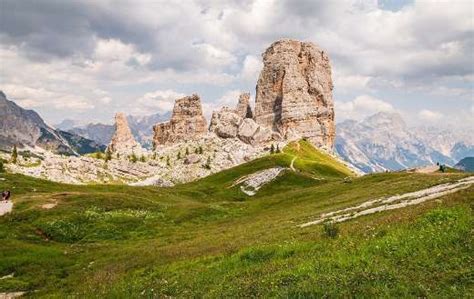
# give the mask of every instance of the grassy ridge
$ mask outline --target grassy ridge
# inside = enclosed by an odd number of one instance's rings
[[[0,218],[0,277],[14,273],[14,278],[0,280],[0,291],[36,290],[34,296],[128,297],[148,296],[205,297],[269,296],[280,297],[363,296],[419,296],[464,297],[472,291],[470,261],[472,261],[472,212],[473,188],[415,207],[367,216],[340,225],[340,236],[334,239],[323,236],[321,225],[300,229],[297,225],[313,219],[320,213],[355,204],[369,199],[412,191],[461,178],[464,174],[445,174],[387,173],[354,178],[349,184],[342,179],[351,173],[335,160],[301,142],[299,146],[293,143],[281,153],[265,157],[192,183],[170,188],[115,186],[78,186],[58,184],[19,175],[1,174],[0,189],[11,188],[14,195],[15,207],[13,213]],[[236,179],[259,170],[278,165],[288,168],[295,156],[295,172],[289,170],[259,191],[255,197],[246,198],[233,183]],[[54,202],[58,205],[50,210],[41,209],[42,204]]]

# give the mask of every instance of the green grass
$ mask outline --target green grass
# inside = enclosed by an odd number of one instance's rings
[[[135,187],[116,185],[96,185],[80,186],[60,184],[13,174],[0,174],[0,189],[12,189],[15,206],[12,213],[0,218],[0,277],[14,273],[14,278],[0,279],[0,291],[29,291],[31,297],[91,297],[95,298],[180,297],[425,297],[455,298],[472,297],[473,220],[472,211],[474,187],[421,205],[367,216],[336,225],[337,235],[329,237],[322,224],[301,229],[297,225],[314,219],[321,213],[348,206],[370,199],[413,191],[465,177],[463,173],[386,173],[353,178],[350,184],[343,180],[352,173],[337,161],[301,141],[299,146],[293,143],[278,154],[271,155],[191,183],[169,188]],[[273,182],[265,186],[253,197],[246,197],[233,182],[240,177],[276,165],[288,167],[295,156],[295,171],[287,170]],[[52,210],[41,209],[44,203],[58,203]]]

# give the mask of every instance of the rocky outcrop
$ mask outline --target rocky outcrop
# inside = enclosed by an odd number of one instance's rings
[[[285,39],[273,43],[263,54],[264,66],[257,84],[255,111],[255,120],[259,125],[271,128],[287,139],[300,138],[306,138],[315,145],[329,149],[333,148],[335,135],[334,112],[332,94],[333,85],[331,77],[331,68],[328,55],[321,49],[313,43]]]
[[[245,118],[253,118],[253,113],[252,109],[250,105],[250,93],[244,93],[239,96],[238,103],[236,108],[236,112],[240,117]]]
[[[281,139],[279,135],[274,133],[268,128],[258,125],[252,118],[248,118],[248,116],[252,116],[252,112],[249,104],[250,94],[249,93],[240,95],[237,107],[234,109],[224,107],[217,111],[213,112],[209,128],[209,131],[214,133],[221,138],[237,138],[248,144],[255,145]]]
[[[123,113],[117,113],[115,116],[115,132],[109,145],[108,148],[112,153],[118,153],[127,155],[130,154],[137,154],[143,151],[142,147],[137,143],[133,136],[129,127],[126,115]]]
[[[199,96],[194,94],[194,95],[186,97],[176,100],[171,118],[169,122],[159,123],[153,127],[154,133],[153,143],[155,148],[158,146],[182,141],[195,139],[207,133],[207,123],[205,118],[203,115],[201,102]]]

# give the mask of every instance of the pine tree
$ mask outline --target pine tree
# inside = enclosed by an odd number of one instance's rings
[[[212,157],[208,156],[206,163],[204,167],[207,169],[211,169],[211,158]]]
[[[275,148],[274,144],[271,144],[270,153],[273,154],[275,153]]]
[[[3,173],[5,171],[3,162],[0,158],[0,173]]]
[[[141,163],[142,162],[146,162],[146,159],[144,155],[142,154],[140,158]]]
[[[189,154],[189,150],[187,146],[185,152],[186,156],[190,155]]]
[[[111,160],[112,160],[112,153],[110,149],[111,148],[107,148],[105,155],[105,161],[107,162]]]
[[[13,164],[16,164],[18,159],[18,154],[16,145],[14,145],[11,156],[11,160]]]
[[[181,155],[180,150],[177,155],[177,159],[180,160],[181,159]]]
[[[170,164],[170,158],[171,157],[167,156],[166,163],[166,164],[169,168]]]
[[[132,163],[136,163],[138,160],[138,158],[135,153],[132,153],[131,157],[130,155],[130,160]]]
[[[199,149],[197,148],[195,148],[194,153],[197,154],[199,153]]]
[[[201,154],[203,154],[203,150],[202,146],[199,146],[199,154],[203,155]]]
[[[278,144],[277,145],[276,153],[281,153],[281,151]]]

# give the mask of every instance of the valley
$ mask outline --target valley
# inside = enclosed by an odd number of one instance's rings
[[[323,295],[424,296],[440,296],[457,297],[472,291],[468,278],[472,241],[472,214],[473,186],[411,207],[377,213],[338,224],[336,237],[326,233],[324,224],[300,228],[301,223],[313,220],[315,216],[360,204],[367,200],[412,192],[442,184],[453,183],[469,176],[462,173],[387,173],[348,178],[352,173],[338,162],[309,144],[290,144],[279,154],[269,155],[190,183],[168,188],[144,187],[130,187],[122,185],[65,185],[31,178],[16,174],[1,174],[0,189],[10,188],[14,194],[12,212],[0,218],[0,276],[13,275],[0,281],[0,292],[25,291],[34,296],[120,297],[125,295],[185,297],[189,295],[214,297],[231,296],[319,296]],[[251,197],[242,192],[236,182],[244,176],[273,167],[282,167],[287,169]],[[57,204],[49,209],[44,208],[45,204]],[[293,159],[295,171],[289,169]],[[368,262],[377,257],[377,264]]]

